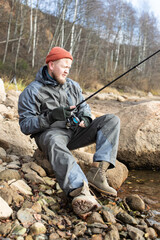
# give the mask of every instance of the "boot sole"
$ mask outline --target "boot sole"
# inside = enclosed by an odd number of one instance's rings
[[[96,189],[97,191],[107,196],[117,197],[117,194],[113,194],[109,192],[103,190],[99,188],[93,184],[89,182],[89,185]]]
[[[73,198],[72,205],[73,211],[78,215],[84,214],[90,212],[92,210],[99,210],[102,206],[96,201],[94,197],[90,196],[89,197],[81,196],[83,197],[78,197],[74,199]]]

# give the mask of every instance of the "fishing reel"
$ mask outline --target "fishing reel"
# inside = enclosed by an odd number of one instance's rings
[[[71,115],[67,120],[66,124],[66,128],[69,129],[72,127],[77,126],[80,122],[79,118],[72,112]]]

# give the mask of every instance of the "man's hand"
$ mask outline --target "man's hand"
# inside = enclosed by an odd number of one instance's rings
[[[85,128],[89,126],[90,124],[90,119],[87,117],[83,117],[85,116],[81,117],[81,121],[79,125],[81,127]]]
[[[77,106],[71,106],[69,107],[59,107],[52,110],[49,114],[49,120],[50,124],[54,123],[56,121],[64,121],[71,116],[71,114],[72,110]]]

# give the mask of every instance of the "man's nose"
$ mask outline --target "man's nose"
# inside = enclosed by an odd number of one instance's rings
[[[66,68],[65,71],[66,74],[69,74],[69,69]]]

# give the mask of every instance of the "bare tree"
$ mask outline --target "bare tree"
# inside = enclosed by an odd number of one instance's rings
[[[36,44],[37,30],[37,24],[38,12],[38,8],[39,0],[37,0],[36,11],[35,9],[34,24],[33,41],[33,45],[32,58],[32,69],[35,65],[35,61],[36,49]]]
[[[14,6],[14,0],[12,0],[11,3],[11,11],[9,16],[9,20],[8,27],[7,36],[5,50],[3,58],[3,65],[5,62],[7,54],[8,46],[10,36],[11,22],[12,24],[13,11],[12,13]]]

